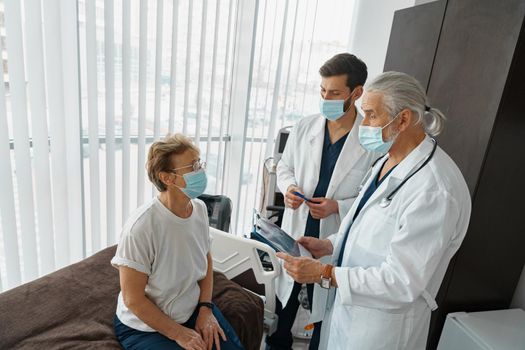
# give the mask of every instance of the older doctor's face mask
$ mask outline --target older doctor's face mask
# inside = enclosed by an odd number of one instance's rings
[[[399,116],[401,112],[400,112],[388,123],[382,127],[362,126],[361,124],[359,127],[359,131],[358,135],[360,143],[364,149],[368,150],[373,152],[384,153],[388,152],[394,142],[397,135],[393,136],[389,141],[383,141],[383,137],[382,132],[387,127]]]

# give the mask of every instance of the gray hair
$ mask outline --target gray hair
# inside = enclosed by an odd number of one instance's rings
[[[430,107],[426,94],[420,83],[413,77],[404,73],[399,72],[389,71],[380,75],[366,85],[365,90],[369,92],[376,92],[382,94],[385,107],[392,118],[404,109],[409,109],[418,115],[417,123],[422,123],[426,133],[432,136],[437,136],[442,132],[446,118],[442,112],[436,108]]]

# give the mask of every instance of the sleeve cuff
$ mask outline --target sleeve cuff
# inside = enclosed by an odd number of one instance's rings
[[[279,187],[279,188],[283,194],[285,194],[290,186],[292,185],[297,186],[295,181],[291,180],[285,180],[280,182]]]
[[[145,274],[149,276],[151,275],[151,271],[143,265],[134,261],[120,257],[115,256],[111,261],[111,263],[114,267],[118,268],[120,266],[125,266],[133,269],[137,271]]]
[[[344,218],[348,210],[345,200],[337,200],[338,206],[338,213],[341,219]]]
[[[337,282],[338,288],[338,294],[341,296],[342,304],[348,306],[352,304],[352,298],[350,285],[349,272],[349,268],[345,267],[334,267],[334,274]]]
[[[334,251],[335,249],[338,236],[338,233],[335,233],[330,235],[325,239],[327,239],[332,243],[333,249]]]

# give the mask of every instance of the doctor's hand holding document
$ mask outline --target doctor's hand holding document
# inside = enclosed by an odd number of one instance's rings
[[[324,305],[314,303],[313,307],[326,311],[322,324],[320,349],[358,349],[362,350],[383,349],[422,349],[426,347],[431,311],[437,308],[435,298],[451,258],[459,248],[466,233],[471,211],[470,195],[462,174],[450,157],[440,148],[432,137],[439,134],[443,128],[445,117],[439,110],[432,108],[422,87],[413,77],[397,72],[385,72],[366,86],[362,106],[365,116],[359,128],[359,141],[366,150],[389,153],[374,164],[366,175],[360,192],[341,224],[338,232],[324,239],[305,237],[298,240],[316,258],[330,256],[329,263],[306,257],[295,258],[282,253],[278,254],[287,273],[298,283],[317,283],[328,291],[328,297]]]

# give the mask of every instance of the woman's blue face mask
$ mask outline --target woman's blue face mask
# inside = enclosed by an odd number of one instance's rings
[[[207,177],[206,173],[204,169],[199,170],[184,174],[183,177],[186,183],[186,187],[182,188],[183,187],[178,187],[185,195],[191,199],[197,198],[199,196],[203,194],[206,189],[207,185]]]
[[[192,167],[194,171],[181,175],[174,172],[175,175],[183,177],[186,183],[186,187],[175,186],[178,188],[188,197],[191,199],[197,198],[199,196],[203,194],[206,189],[207,185],[207,176],[205,170],[205,162],[201,162],[200,160],[191,165],[174,169],[172,170],[175,171],[184,168]]]

